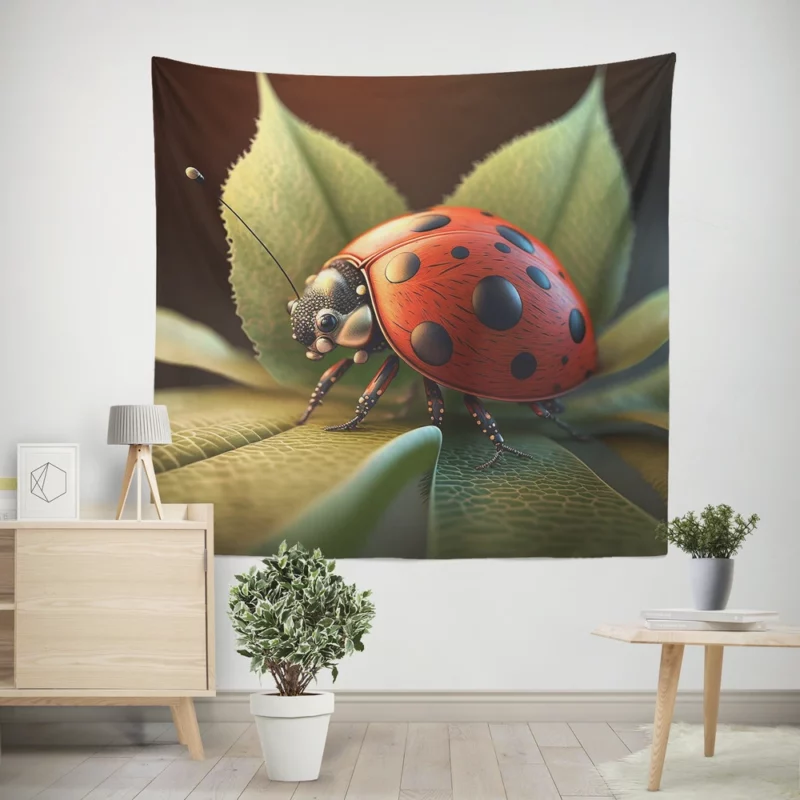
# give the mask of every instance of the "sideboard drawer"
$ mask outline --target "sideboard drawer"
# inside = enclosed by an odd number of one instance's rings
[[[102,689],[203,690],[208,688],[206,597],[206,543],[204,530],[36,530],[17,530],[16,559],[16,688],[21,689]]]

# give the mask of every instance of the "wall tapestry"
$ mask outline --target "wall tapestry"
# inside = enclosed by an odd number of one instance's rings
[[[274,552],[283,539],[321,547],[330,557],[473,558],[648,556],[665,553],[653,530],[666,515],[668,443],[668,209],[670,106],[675,58],[673,54],[609,65],[517,73],[418,77],[341,77],[250,73],[201,67],[161,58],[153,59],[157,212],[157,290],[156,401],[168,405],[175,440],[155,453],[159,485],[165,502],[214,502],[218,553],[260,555]]]

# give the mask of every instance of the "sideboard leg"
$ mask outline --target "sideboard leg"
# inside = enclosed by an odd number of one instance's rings
[[[180,698],[178,705],[175,707],[178,720],[179,737],[182,735],[186,745],[193,760],[204,760],[204,754],[203,745],[197,721],[193,699],[189,697]]]
[[[173,723],[175,727],[178,741],[181,744],[187,744],[185,735],[181,726],[181,720],[179,706],[176,704],[170,706],[171,710]]]

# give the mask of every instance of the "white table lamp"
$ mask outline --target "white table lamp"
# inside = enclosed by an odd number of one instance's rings
[[[107,443],[112,444],[130,445],[116,518],[121,519],[124,507],[135,471],[137,476],[137,520],[141,520],[141,472],[145,472],[159,519],[163,519],[163,511],[153,465],[151,445],[158,444],[166,444],[172,441],[169,419],[166,406],[160,405],[122,405],[110,407]]]

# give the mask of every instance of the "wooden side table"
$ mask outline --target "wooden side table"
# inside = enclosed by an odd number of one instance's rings
[[[748,632],[652,630],[641,624],[625,625],[603,624],[593,631],[593,635],[636,644],[660,644],[662,648],[654,722],[648,790],[659,791],[685,645],[705,646],[704,695],[704,750],[707,757],[714,756],[724,647],[736,646],[755,647],[800,647],[800,628],[779,627],[769,630]]]

